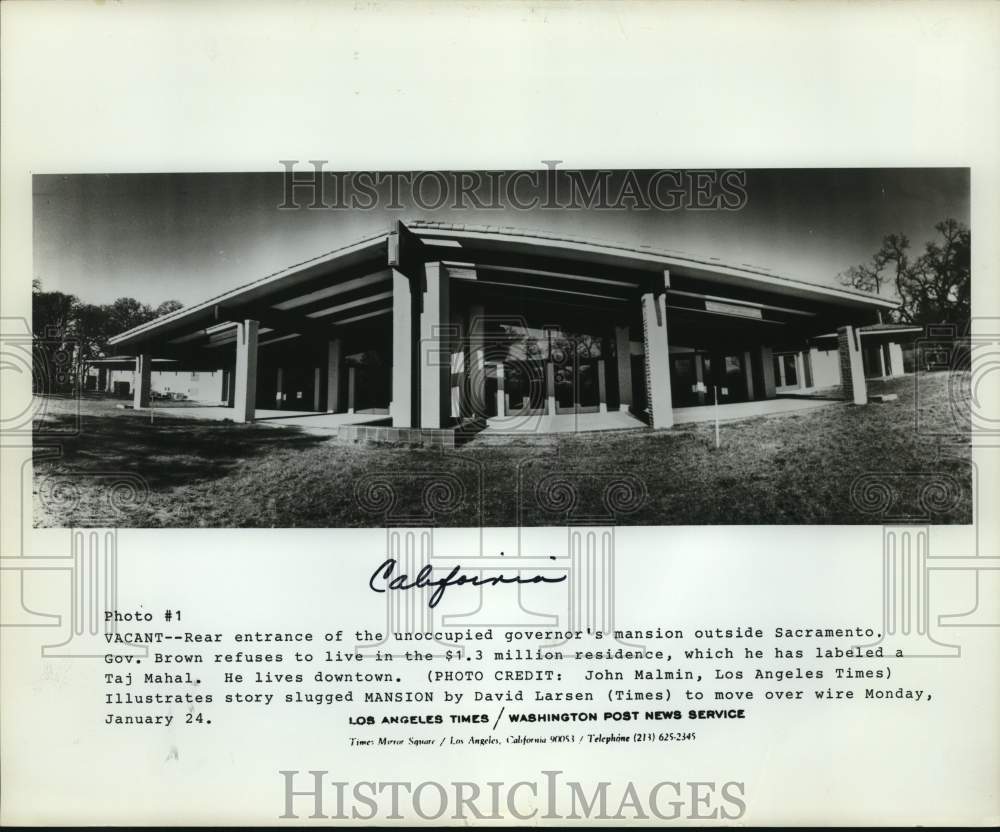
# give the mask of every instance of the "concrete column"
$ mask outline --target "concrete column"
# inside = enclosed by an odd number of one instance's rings
[[[347,412],[352,415],[355,411],[356,395],[356,366],[350,365],[347,369]]]
[[[235,386],[234,369],[227,369],[226,371],[228,378],[225,401],[227,407],[235,407]]]
[[[413,392],[414,380],[413,342],[414,328],[414,304],[411,284],[409,278],[400,271],[393,269],[393,307],[392,320],[393,332],[392,355],[392,399],[390,405],[390,413],[393,427],[402,427],[407,428],[415,426],[415,412]]]
[[[760,358],[762,371],[763,391],[763,398],[767,399],[774,398],[776,391],[776,383],[774,373],[773,352],[771,348],[763,345],[760,349]]]
[[[749,401],[754,400],[755,394],[753,376],[753,368],[751,354],[748,350],[743,353],[744,368],[744,372],[746,383],[747,397]]]
[[[496,395],[496,404],[498,417],[502,417],[506,416],[506,403],[504,371],[504,363],[498,362],[496,366],[496,378],[497,382]]]
[[[889,373],[893,376],[904,375],[903,352],[901,346],[895,342],[888,343],[889,361]]]
[[[859,335],[851,325],[838,328],[838,346],[840,359],[841,377],[844,395],[852,398],[856,405],[862,405],[867,404],[867,393]]]
[[[314,370],[313,393],[313,411],[321,411],[321,393],[322,371],[321,367],[315,367]]]
[[[234,412],[233,417],[235,422],[248,423],[254,422],[256,394],[257,346],[259,322],[255,320],[246,320],[237,325],[235,384]]]
[[[143,353],[136,356],[136,369],[134,375],[133,405],[135,409],[148,408],[150,404],[151,376],[152,355],[148,353]]]
[[[817,367],[819,363],[819,350],[815,347],[810,347],[808,353],[808,358],[811,371],[811,377],[812,387],[816,388],[821,386],[817,377]]]
[[[439,429],[449,426],[451,420],[451,344],[449,290],[449,275],[439,262],[425,264],[425,280],[419,326],[420,342],[419,367],[420,428]]]
[[[630,335],[628,325],[615,327],[615,332],[619,393],[622,410],[628,410],[633,403],[633,392],[631,358]]]
[[[642,294],[641,301],[645,355],[646,383],[651,426],[655,429],[669,428],[673,426],[672,399],[665,291],[660,289]]]
[[[555,392],[555,380],[554,365],[551,358],[547,358],[545,367],[546,377],[546,413],[553,416],[556,415],[557,408]]]
[[[276,372],[276,384],[275,403],[277,409],[282,409],[284,401],[283,388],[283,368],[279,367]]]
[[[696,384],[700,385],[704,385],[704,373],[702,357],[699,353],[694,353],[692,356],[694,364]],[[699,404],[704,404],[706,399],[706,393],[699,388],[696,394]]]
[[[795,353],[797,384],[800,389],[805,387],[805,376],[802,352],[800,351]]]
[[[465,387],[467,400],[464,412],[470,417],[476,419],[485,419],[486,407],[485,383],[486,379],[485,362],[485,314],[483,305],[471,305],[468,311],[466,332],[468,347],[468,359],[466,383]]]
[[[887,374],[887,363],[885,355],[885,349],[883,345],[879,344],[877,348],[879,364],[880,376],[884,378]]]
[[[451,347],[452,351],[449,356],[449,415],[452,420],[461,420],[463,416],[463,404],[467,371],[465,339],[464,332],[459,334],[458,340],[451,340]],[[456,325],[454,330],[458,331],[460,327]]]
[[[606,379],[605,360],[603,357],[598,360],[597,366],[599,401],[599,410],[602,414],[607,412],[607,392]]]
[[[328,341],[327,358],[327,386],[326,413],[335,413],[340,412],[341,366],[343,358],[342,353],[342,342],[339,338]]]

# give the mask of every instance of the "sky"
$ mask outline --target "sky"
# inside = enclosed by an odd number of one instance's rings
[[[88,303],[107,303],[126,295],[153,306],[170,299],[189,305],[354,241],[389,229],[395,219],[428,219],[532,229],[601,241],[658,248],[715,258],[729,265],[751,264],[806,281],[831,285],[842,270],[871,258],[885,234],[901,232],[909,237],[917,255],[935,235],[934,225],[949,216],[969,225],[969,169],[907,169],[746,170],[745,205],[738,210],[620,210],[483,209],[419,207],[405,191],[396,205],[391,204],[387,185],[380,190],[377,206],[369,210],[319,209],[283,210],[284,172],[195,174],[37,175],[33,180],[34,274],[45,290],[71,293]],[[435,202],[435,184],[428,183],[425,203]],[[333,179],[327,178],[327,202],[334,202]],[[304,161],[295,169],[304,174],[312,169]],[[308,196],[296,191],[296,200],[306,204]]]

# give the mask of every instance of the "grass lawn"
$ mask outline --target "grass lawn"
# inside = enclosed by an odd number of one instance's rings
[[[58,431],[74,425],[77,402],[48,398],[36,427],[34,509],[37,526],[274,527],[337,527],[434,522],[446,526],[562,525],[568,522],[639,524],[800,524],[875,523],[908,517],[939,523],[971,523],[971,473],[968,434],[957,429],[953,399],[965,395],[968,377],[939,373],[870,384],[870,391],[898,393],[898,401],[861,407],[839,403],[796,414],[722,424],[722,448],[715,449],[712,424],[686,426],[663,432],[646,431],[493,438],[482,435],[456,451],[349,445],[295,428],[261,424],[246,426],[157,415],[117,409],[111,401],[83,400],[78,436],[59,436]],[[136,500],[122,500],[116,481],[139,483],[143,492]],[[59,457],[43,456],[42,446],[61,446]]]

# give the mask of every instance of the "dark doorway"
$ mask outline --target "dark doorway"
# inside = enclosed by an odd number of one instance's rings
[[[719,403],[745,402],[748,398],[747,372],[751,371],[741,353],[696,352],[671,355],[671,379],[673,404],[677,407],[694,406],[714,403],[717,399]]]
[[[671,390],[674,407],[693,406],[704,402],[704,394],[698,391],[698,374],[700,358],[696,353],[686,353],[671,356]]]

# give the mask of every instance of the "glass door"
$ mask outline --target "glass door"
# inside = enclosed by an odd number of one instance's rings
[[[718,364],[719,371],[717,382],[719,389],[719,402],[732,402],[745,401],[747,397],[746,366],[742,355],[736,354],[731,354],[719,357]]]
[[[773,355],[775,384],[776,392],[786,392],[799,389],[802,385],[798,353],[783,353]]]
[[[504,367],[508,414],[525,414],[543,411],[544,407],[544,362],[538,360],[506,361]]]
[[[693,406],[701,403],[697,385],[698,377],[696,363],[701,361],[701,356],[693,353],[675,355],[671,357],[671,383],[673,403],[676,407]]]

